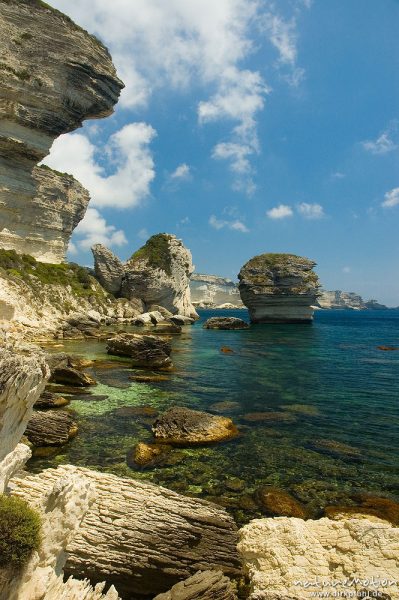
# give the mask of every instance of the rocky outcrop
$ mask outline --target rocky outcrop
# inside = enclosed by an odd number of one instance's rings
[[[192,273],[190,281],[190,288],[192,301],[195,306],[206,307],[212,308],[221,306],[226,304],[233,308],[242,308],[243,304],[239,292],[237,284],[229,279],[213,275],[200,274]]]
[[[39,0],[0,0],[0,34],[1,46],[0,81],[0,247],[27,253],[47,262],[60,262],[69,236],[68,232],[81,217],[87,203],[87,193],[70,177],[41,169],[34,170],[35,165],[47,155],[54,139],[60,135],[80,127],[84,119],[105,117],[110,114],[123,85],[117,76],[108,52],[98,40],[76,25],[67,17]]]
[[[347,292],[339,290],[329,291],[322,290],[317,300],[317,305],[324,309],[350,309],[354,310],[381,309],[388,309],[385,305],[380,304],[375,300],[364,301],[361,296],[353,292]]]
[[[76,423],[72,414],[63,410],[48,410],[46,411],[35,411],[29,420],[25,431],[25,435],[32,444],[37,447],[46,446],[56,446],[65,444],[76,435],[78,428]]]
[[[397,583],[399,579],[399,529],[382,520],[371,517],[367,519],[351,519],[335,521],[325,518],[315,521],[282,517],[271,519],[254,520],[240,530],[240,540],[238,548],[244,563],[244,567],[250,579],[251,589],[250,600],[271,599],[307,599],[321,591],[325,597],[349,597],[349,593],[355,595],[367,590],[370,597],[378,597],[371,593],[387,594],[383,598],[398,598]]]
[[[235,330],[248,329],[249,327],[248,323],[247,323],[241,319],[233,317],[213,317],[204,322],[203,328],[207,329],[228,330]]]
[[[256,323],[298,323],[311,321],[313,317],[313,306],[317,299],[319,287],[318,277],[313,270],[315,263],[309,259],[289,254],[263,254],[253,258],[242,267],[238,276],[240,282],[239,289],[242,300],[249,310],[251,322]]]
[[[230,440],[238,435],[238,430],[230,418],[214,415],[204,412],[193,410],[183,407],[173,407],[158,417],[152,428],[155,438],[157,442],[180,446],[202,444],[224,441]]]
[[[172,348],[169,342],[158,336],[133,334],[119,334],[107,340],[107,352],[112,355],[123,356],[129,356],[132,360],[132,366],[146,368],[155,368],[159,369],[170,368],[172,364],[170,357]]]
[[[95,276],[106,291],[115,295],[119,295],[121,291],[122,283],[124,272],[124,266],[121,260],[110,250],[102,244],[96,244],[91,248],[94,259],[94,266]]]
[[[191,254],[184,246],[182,242],[173,235],[165,234],[159,234],[151,237],[142,248],[135,252],[125,266],[125,273],[122,288],[122,296],[128,298],[141,298],[147,306],[156,304],[162,306],[174,314],[197,318],[196,312],[191,302],[189,283],[190,277],[194,269]]]
[[[221,570],[226,574],[236,575],[241,571],[236,549],[237,537],[234,522],[222,508],[201,500],[185,497],[166,489],[143,482],[71,466],[63,466],[56,469],[48,469],[37,475],[28,475],[14,480],[14,493],[34,504],[52,489],[59,480],[74,474],[85,477],[95,488],[95,499],[82,522],[81,526],[67,546],[68,558],[65,570],[77,577],[88,577],[93,583],[104,579],[109,583],[113,583],[123,597],[145,597],[167,591],[171,586],[201,570]]]
[[[191,577],[175,585],[167,592],[156,596],[155,600],[238,600],[233,586],[229,578],[224,575],[222,571],[200,571]]]

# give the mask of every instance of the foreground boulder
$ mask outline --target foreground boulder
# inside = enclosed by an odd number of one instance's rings
[[[108,340],[107,341],[107,350],[108,354],[122,356],[129,356],[132,360],[132,366],[137,367],[162,369],[171,367],[172,363],[170,358],[171,350],[171,346],[169,342],[157,336],[150,335],[128,334],[120,334]]]
[[[68,405],[70,402],[70,400],[56,394],[48,391],[44,391],[34,405],[34,409],[38,409],[59,408]]]
[[[232,583],[229,578],[224,575],[222,571],[198,571],[195,575],[183,581],[176,584],[167,592],[156,596],[155,600],[238,600]]]
[[[96,384],[95,380],[85,373],[76,369],[69,367],[56,367],[53,371],[51,375],[50,381],[54,383],[69,385],[77,387],[87,387]]]
[[[289,254],[262,254],[251,259],[242,267],[238,276],[240,294],[243,302],[249,311],[251,322],[256,323],[293,323],[310,322],[313,318],[314,307],[319,293],[319,280],[313,269],[317,263],[305,258]]]
[[[199,318],[191,302],[189,282],[193,270],[192,257],[190,252],[176,236],[167,234],[158,234],[151,237],[142,248],[135,252],[125,266],[125,271],[121,295],[126,298],[141,298],[147,306],[156,305],[162,306],[173,314],[178,314],[189,317]]]
[[[249,327],[248,323],[247,323],[241,319],[233,317],[213,317],[204,322],[203,328],[208,329],[232,330],[243,329],[248,329]]]
[[[54,469],[48,469],[37,475],[30,474],[14,480],[15,493],[32,503],[50,492],[56,482],[74,474],[84,476],[95,488],[95,498],[80,527],[67,547],[68,558],[65,570],[79,578],[88,577],[92,583],[103,580],[114,584],[120,595],[126,598],[146,597],[166,591],[179,582],[193,575],[199,570],[222,570],[225,574],[234,576],[240,573],[240,565],[236,549],[237,534],[234,522],[224,509],[205,501],[182,496],[169,490],[144,482],[67,465]]]
[[[73,415],[66,411],[62,410],[50,410],[46,411],[40,411],[34,412],[28,423],[25,431],[25,435],[32,444],[37,447],[44,446],[57,446],[67,443],[70,439],[76,435],[78,429],[75,421]]]
[[[352,519],[335,521],[325,518],[315,521],[281,517],[272,519],[260,519],[254,520],[240,530],[240,540],[238,548],[244,564],[245,571],[249,577],[251,586],[250,600],[285,598],[305,599],[322,592],[324,597],[349,597],[350,593],[354,594],[364,592],[364,597],[378,597],[397,598],[397,582],[399,578],[399,529],[380,519]]]
[[[193,410],[183,407],[173,407],[160,416],[154,423],[152,428],[156,441],[174,445],[183,445],[200,444],[224,441],[230,440],[238,435],[238,431],[232,420],[226,417],[217,416],[204,412]]]

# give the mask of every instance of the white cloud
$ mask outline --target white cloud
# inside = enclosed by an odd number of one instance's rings
[[[189,179],[191,175],[191,171],[189,166],[187,164],[183,163],[182,164],[178,166],[175,170],[170,176],[171,179],[178,179],[185,180]]]
[[[141,228],[143,229],[140,229],[137,235],[140,239],[146,241],[148,240],[150,236],[148,230],[145,228]]]
[[[56,139],[51,149],[49,156],[45,158],[43,162],[52,168],[73,174],[88,190],[91,196],[91,206],[101,207],[110,206],[117,208],[127,208],[140,204],[149,194],[151,181],[155,178],[154,163],[149,148],[150,143],[157,133],[151,126],[144,123],[132,123],[125,126],[111,136],[102,151],[102,158],[107,157],[107,163],[113,170],[113,174],[107,174],[104,167],[97,161],[97,152],[96,148],[85,135],[79,133],[65,134]]]
[[[215,229],[219,230],[223,228],[226,228],[248,234],[249,230],[243,222],[237,219],[233,220],[219,220],[215,215],[211,215],[209,219],[209,225]]]
[[[108,225],[104,217],[103,218],[97,209],[88,207],[84,218],[79,224],[75,230],[74,235],[78,239],[77,243],[79,247],[86,249],[90,248],[93,244],[101,243],[107,246],[121,246],[127,243],[126,236],[122,230],[118,230],[112,225]]]
[[[390,122],[386,130],[383,131],[376,140],[369,140],[362,142],[363,148],[368,151],[375,155],[386,154],[395,150],[399,147],[397,132],[398,132],[398,122],[395,120]]]
[[[315,203],[311,204],[304,202],[298,205],[298,211],[304,218],[309,219],[322,219],[325,215],[323,207],[319,204]]]
[[[282,219],[293,216],[293,211],[291,207],[287,205],[281,204],[267,211],[267,216],[272,219]]]
[[[331,178],[336,179],[342,179],[346,177],[346,174],[342,172],[338,171],[335,172],[331,174]]]
[[[385,193],[384,197],[384,201],[382,202],[382,206],[386,208],[391,208],[396,206],[399,205],[399,187],[397,187]]]
[[[342,268],[342,272],[346,274],[347,274],[351,273],[351,268],[349,266],[345,266]]]
[[[67,251],[69,254],[73,255],[73,256],[78,254],[78,250],[75,243],[70,240],[69,243]]]

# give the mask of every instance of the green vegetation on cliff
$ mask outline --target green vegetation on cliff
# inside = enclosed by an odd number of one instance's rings
[[[133,264],[137,261],[145,260],[149,266],[163,270],[166,274],[171,275],[171,265],[170,248],[169,244],[171,237],[167,234],[162,233],[152,236],[145,244],[145,245],[135,252],[132,256],[130,260]]]
[[[39,514],[30,508],[26,502],[19,498],[4,495],[0,495],[0,567],[10,567],[15,568],[22,567],[27,561],[34,550],[38,550],[40,543],[41,520]]]
[[[17,280],[21,280],[29,285],[35,277],[41,284],[50,285],[57,285],[65,287],[70,286],[73,294],[82,297],[86,297],[94,295],[93,284],[98,286],[96,280],[91,276],[86,268],[73,263],[51,264],[39,262],[33,257],[29,255],[19,255],[13,250],[8,250],[0,249],[0,273]]]

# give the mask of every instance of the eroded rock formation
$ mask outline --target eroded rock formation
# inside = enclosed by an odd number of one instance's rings
[[[234,575],[241,571],[236,549],[237,537],[235,523],[222,508],[201,500],[185,497],[166,489],[144,482],[67,465],[54,469],[48,469],[37,475],[29,475],[14,479],[14,492],[34,505],[53,488],[57,481],[76,474],[85,478],[95,487],[95,498],[79,528],[67,546],[68,558],[65,571],[77,577],[87,577],[94,583],[103,579],[114,584],[120,594],[128,598],[153,595],[167,590],[176,583],[192,575],[198,570],[216,569]]]
[[[119,334],[107,340],[107,352],[112,355],[121,356],[129,356],[132,360],[132,366],[138,367],[163,369],[172,367],[170,356],[172,349],[170,343],[158,336],[133,334]]]
[[[222,571],[200,571],[191,577],[174,585],[168,592],[159,595],[153,600],[238,600],[233,586],[229,578],[224,575]]]
[[[158,234],[153,236],[124,264],[108,249],[100,245],[93,246],[93,250],[96,277],[109,292],[132,301],[141,300],[149,311],[154,311],[156,306],[161,307],[174,315],[178,314],[187,317],[197,318],[198,316],[191,302],[189,282],[194,269],[190,252],[176,236],[168,234]]]
[[[247,306],[252,323],[287,323],[310,322],[313,317],[313,306],[317,301],[319,286],[318,278],[313,269],[317,263],[305,258],[289,254],[263,254],[254,257],[242,267],[238,276],[240,282],[239,289],[243,303]]]
[[[232,420],[228,417],[216,416],[209,413],[194,410],[183,407],[173,407],[159,416],[155,422],[152,428],[155,438],[157,442],[180,446],[211,443],[230,440],[238,435],[238,431]]]
[[[381,592],[379,597],[390,598],[398,598],[397,583],[399,579],[399,530],[387,522],[373,517],[358,519],[354,518],[335,521],[327,518],[306,521],[296,518],[279,517],[272,519],[260,519],[254,520],[240,530],[240,540],[238,548],[244,562],[244,567],[250,579],[251,587],[250,600],[286,598],[305,599],[321,591],[327,597],[347,597],[352,594],[368,591],[370,597],[376,597],[371,592]],[[372,583],[373,579],[381,581],[387,580],[385,584]]]
[[[203,328],[207,329],[226,330],[237,330],[248,329],[249,327],[248,323],[239,318],[231,317],[213,317],[204,322]]]
[[[231,280],[214,275],[201,274],[193,273],[191,277],[190,284],[191,298],[195,306],[202,307],[223,307],[224,304],[226,308],[242,308],[243,306],[240,296],[237,284]]]
[[[108,52],[98,40],[76,25],[67,17],[39,0],[0,0],[0,158],[0,247],[30,254],[45,262],[61,262],[70,231],[83,215],[87,204],[87,193],[73,178],[33,167],[47,155],[54,139],[60,135],[80,127],[84,119],[105,117],[110,114],[123,86],[117,76]]]

